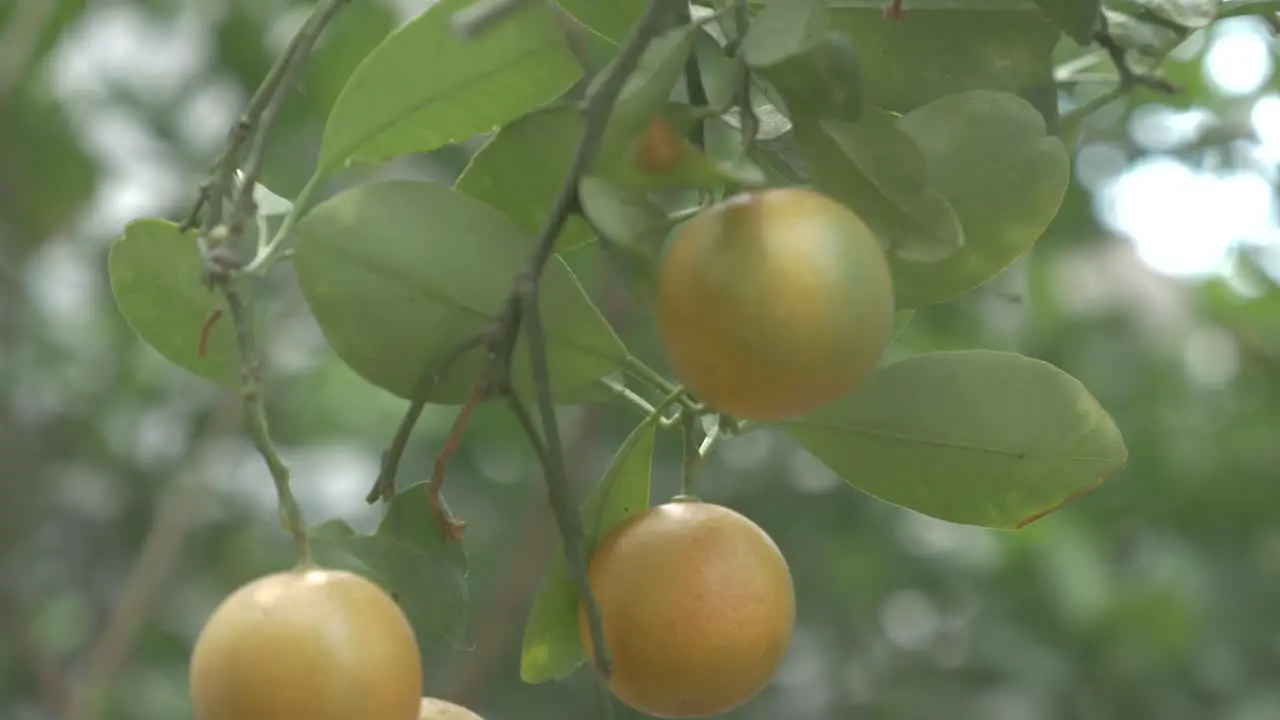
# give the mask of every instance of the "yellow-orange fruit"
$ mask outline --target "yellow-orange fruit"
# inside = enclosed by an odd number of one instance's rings
[[[750,700],[768,683],[782,661],[794,629],[795,599],[789,568],[779,549],[762,529],[743,515],[722,506],[694,501],[676,501],[654,507],[627,520],[607,534],[593,554],[589,567],[589,580],[601,611],[605,642],[612,663],[611,690],[624,703],[647,714],[665,718],[705,717],[726,712]],[[595,660],[585,610],[579,609],[579,636],[587,656]]]
[[[422,681],[420,656],[412,628],[396,603],[376,584],[358,575],[341,570],[311,569],[277,573],[253,580],[228,596],[215,610],[196,641],[190,664],[190,690],[196,720],[351,720],[361,718],[384,720],[419,720]]]
[[[670,241],[658,274],[656,321],[663,352],[678,380],[713,409],[743,418],[775,422],[808,412],[852,391],[876,367],[893,334],[894,294],[889,266],[877,239],[852,210],[822,194],[802,188],[777,188],[734,196],[693,216]]]

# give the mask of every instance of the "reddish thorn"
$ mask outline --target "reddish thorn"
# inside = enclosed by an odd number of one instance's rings
[[[223,314],[223,310],[219,308],[212,311],[203,323],[199,338],[197,353],[199,358],[204,358],[206,354],[209,337],[214,326]]]
[[[882,7],[883,14],[886,19],[893,21],[899,21],[903,19],[905,12],[903,5],[903,0],[892,0],[890,3]]]

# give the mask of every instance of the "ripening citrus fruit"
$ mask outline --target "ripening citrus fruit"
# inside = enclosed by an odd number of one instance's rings
[[[418,720],[421,694],[421,666],[417,644],[410,625],[396,603],[377,585],[358,575],[340,570],[312,569],[277,573],[256,579],[236,590],[215,609],[196,642],[190,664],[191,693],[196,720],[351,720],[355,718],[386,720]]]
[[[816,192],[798,188],[777,188],[734,196],[697,214],[671,240],[658,274],[656,321],[663,352],[679,380],[711,408],[743,418],[773,422],[808,412],[853,390],[875,367],[892,337],[894,298],[890,269],[876,238],[858,216],[838,202]]]
[[[461,706],[439,699],[425,697],[421,699],[420,712],[417,720],[484,720],[480,716]]]
[[[635,515],[609,532],[593,554],[589,567],[590,583],[601,610],[605,642],[612,661],[611,690],[622,702],[649,715],[668,718],[706,717],[731,710],[755,696],[774,675],[789,644],[794,625],[795,605],[791,576],[786,561],[769,536],[751,520],[726,507],[694,501],[674,501]],[[584,610],[579,611],[579,637],[588,658],[595,658]]]
[[[653,114],[644,134],[635,147],[632,158],[636,166],[645,171],[652,173],[660,173],[668,171],[678,165],[685,155],[684,139],[672,124],[660,114]]]

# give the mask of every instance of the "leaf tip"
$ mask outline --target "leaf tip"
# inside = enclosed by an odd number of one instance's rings
[[[1023,529],[1037,521],[1061,509],[1067,505],[1080,499],[1099,487],[1106,481],[1107,476],[1099,476],[1089,485],[1069,495],[1059,502],[1042,510],[1035,512],[1017,523],[1014,527],[1015,531]]]

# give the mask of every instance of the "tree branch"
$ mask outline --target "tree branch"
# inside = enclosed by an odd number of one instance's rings
[[[289,469],[271,439],[263,399],[263,366],[256,336],[251,300],[243,294],[239,280],[243,265],[236,252],[247,224],[258,214],[253,192],[264,161],[267,138],[286,97],[285,92],[305,65],[318,38],[329,21],[350,0],[320,0],[268,74],[229,133],[227,145],[216,160],[187,220],[183,224],[184,231],[200,222],[199,244],[205,259],[204,284],[223,293],[235,328],[241,359],[241,398],[250,436],[267,465],[277,492],[281,525],[294,537],[301,563],[311,562],[304,517],[291,491]],[[229,214],[223,204],[228,198],[233,199]],[[237,169],[243,174],[237,190]]]
[[[389,503],[395,493],[395,482],[399,465],[411,434],[424,409],[429,397],[455,362],[468,352],[483,344],[483,336],[474,336],[465,340],[447,353],[424,372],[415,389],[410,405],[402,419],[390,444],[383,453],[379,475],[366,497],[366,502],[371,504],[380,499]]]
[[[1135,87],[1146,87],[1163,94],[1175,94],[1180,90],[1176,85],[1160,77],[1137,72],[1128,62],[1125,50],[1110,32],[1105,15],[1100,18],[1101,25],[1094,37],[1095,42],[1106,51],[1118,73],[1121,91],[1128,91]]]

